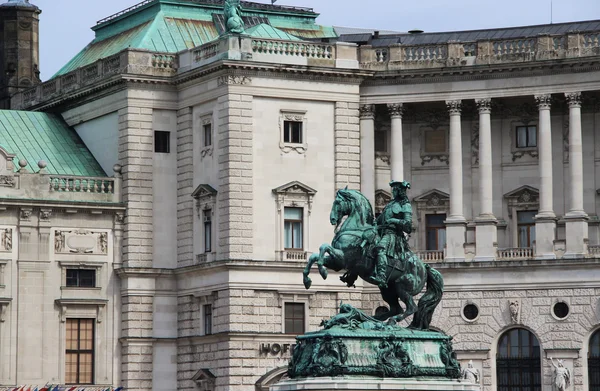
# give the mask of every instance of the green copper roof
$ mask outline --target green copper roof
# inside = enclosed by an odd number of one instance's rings
[[[55,115],[46,113],[6,110],[0,110],[0,145],[8,152],[16,155],[15,160],[25,159],[28,163],[27,169],[32,172],[38,172],[37,162],[43,160],[47,162],[46,170],[51,174],[83,176],[106,176],[101,167],[80,139],[76,132],[65,123],[63,119]]]
[[[148,0],[120,14],[115,15],[100,22],[93,29],[97,35],[94,40],[52,77],[63,75],[76,69],[117,53],[127,48],[173,53],[193,48],[217,39],[222,29],[223,19],[223,5],[213,0]],[[243,16],[248,34],[256,37],[297,40],[297,38],[321,38],[337,36],[333,28],[318,25],[314,23],[318,14],[297,9],[244,2],[245,6]]]

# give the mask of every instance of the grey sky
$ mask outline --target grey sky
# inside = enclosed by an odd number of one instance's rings
[[[426,31],[448,31],[541,24],[550,23],[550,0],[419,0],[408,1],[392,0],[367,1],[355,0],[279,0],[276,4],[281,4],[311,7],[321,14],[317,21],[321,24],[354,27],[376,28],[384,30],[394,30],[405,31],[416,28]],[[43,81],[49,78],[95,37],[90,29],[98,20],[136,4],[142,0],[30,0],[42,9],[40,31],[41,60],[40,65]],[[600,19],[600,0],[553,0],[553,23]],[[270,0],[257,0],[266,3]]]

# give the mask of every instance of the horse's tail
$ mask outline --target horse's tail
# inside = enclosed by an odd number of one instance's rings
[[[427,271],[427,288],[425,293],[418,302],[418,309],[414,315],[410,327],[417,329],[428,330],[431,322],[434,310],[441,301],[443,293],[443,279],[441,274],[435,269],[426,264],[425,266]]]

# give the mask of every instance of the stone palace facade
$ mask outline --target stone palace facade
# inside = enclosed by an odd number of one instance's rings
[[[45,178],[37,181],[8,180],[6,187],[23,194],[18,202],[1,192],[0,232],[13,232],[12,250],[0,247],[0,310],[0,344],[12,344],[0,354],[0,385],[54,382],[72,384],[62,364],[73,352],[66,347],[65,329],[91,333],[91,379],[79,361],[73,370],[93,384],[121,385],[127,390],[183,390],[232,391],[265,390],[284,375],[296,335],[317,328],[344,300],[373,314],[383,305],[374,286],[345,287],[334,273],[305,291],[300,274],[309,255],[334,236],[328,217],[337,188],[361,189],[378,212],[390,197],[389,180],[408,180],[414,210],[412,248],[444,274],[446,291],[433,325],[451,336],[463,367],[472,359],[484,391],[551,391],[552,367],[549,358],[562,359],[573,374],[574,391],[598,391],[600,385],[600,21],[446,33],[395,33],[318,26],[313,9],[243,2],[244,35],[227,35],[221,0],[148,0],[98,22],[95,39],[49,80],[12,96],[12,113],[35,112],[56,116],[72,133],[76,133],[112,183],[110,200],[82,183],[100,180],[81,175],[64,178],[53,190],[66,206],[54,206],[44,173],[20,174],[15,164],[6,166],[7,176]],[[96,270],[94,288],[62,289],[68,275],[85,279],[85,272],[68,272],[70,268]],[[19,150],[0,142],[6,161],[20,161]],[[33,358],[45,363],[43,373],[32,370]],[[43,310],[44,320],[29,312]],[[41,183],[39,192],[28,188]]]

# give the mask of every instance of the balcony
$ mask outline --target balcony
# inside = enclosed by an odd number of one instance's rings
[[[531,247],[525,247],[521,248],[517,247],[518,248],[506,248],[497,250],[497,260],[509,260],[526,259],[530,259],[534,258],[534,249]]]
[[[283,251],[276,251],[276,258],[278,261],[295,262],[302,263],[306,262],[312,253],[301,250],[285,250]]]

